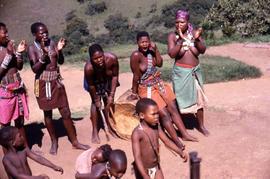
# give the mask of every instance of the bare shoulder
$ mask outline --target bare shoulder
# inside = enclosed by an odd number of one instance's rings
[[[135,128],[134,129],[132,133],[132,139],[140,139],[142,136],[142,130],[141,130],[139,125]]]
[[[93,67],[90,61],[88,59],[85,64],[84,71],[90,73],[93,71]]]
[[[117,61],[118,58],[117,57],[114,53],[109,52],[105,52],[104,54],[106,58],[107,58],[113,61]]]
[[[175,38],[176,36],[175,32],[171,32],[168,34],[168,38]]]
[[[142,58],[142,53],[137,50],[135,51],[131,54],[130,59],[132,61],[134,61],[138,62],[139,61],[137,60]]]

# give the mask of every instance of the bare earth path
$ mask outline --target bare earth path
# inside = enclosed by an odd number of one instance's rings
[[[198,151],[199,155],[202,159],[201,168],[201,178],[210,179],[224,178],[245,179],[270,178],[270,159],[269,155],[270,151],[270,134],[268,128],[270,125],[270,116],[268,112],[270,104],[270,48],[252,48],[244,47],[244,44],[234,44],[208,48],[207,55],[213,55],[228,56],[260,68],[264,75],[258,79],[248,79],[230,82],[205,85],[205,89],[209,99],[209,106],[206,111],[206,123],[211,132],[211,136],[207,138],[204,137],[195,130],[190,130],[191,133],[199,138],[200,142],[197,143],[185,142],[188,151]],[[82,81],[83,71],[80,69],[68,67],[64,65],[62,71],[72,111],[85,119],[75,122],[79,139],[84,142],[90,144],[91,125],[89,119],[89,114],[85,115],[79,112],[89,108],[90,100],[89,96],[82,88]],[[81,151],[73,150],[66,137],[61,137],[59,142],[60,144],[58,156],[52,156],[48,154],[49,146],[49,139],[47,131],[43,129],[44,134],[42,147],[40,149],[43,155],[63,167],[65,171],[62,176],[52,170],[29,161],[34,174],[47,173],[51,178],[58,179],[69,179],[74,178],[74,165],[76,157]],[[188,164],[182,163],[180,158],[175,156],[171,153],[162,144],[161,151],[161,163],[166,179],[189,178],[189,168]],[[29,98],[31,114],[30,121],[42,121],[42,113],[38,108],[33,95],[33,74],[30,69],[22,71],[23,78],[29,90]],[[125,179],[135,178],[131,173],[130,164],[132,160],[131,142],[118,139],[112,139],[109,143],[115,148],[124,149],[128,157],[129,164]],[[131,87],[131,73],[120,74],[120,80],[121,86],[117,92],[117,97]],[[1,165],[0,170],[0,178],[5,179],[3,170]],[[101,138],[104,144],[106,138],[101,130]]]

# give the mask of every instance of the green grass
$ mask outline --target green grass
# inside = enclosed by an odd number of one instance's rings
[[[224,37],[217,39],[213,38],[209,39],[206,40],[206,44],[209,46],[213,46],[226,44],[234,42],[239,42],[243,43],[254,42],[258,43],[263,42],[269,42],[270,40],[270,35],[262,35],[251,37],[244,38],[240,36],[235,35],[231,37]]]
[[[211,83],[228,81],[235,80],[250,78],[256,78],[261,76],[262,75],[261,71],[257,68],[235,60],[227,57],[213,56],[202,56],[200,59],[201,64],[205,83]],[[174,60],[170,59],[164,59],[163,66],[163,67],[159,69],[161,70],[162,74],[162,78],[166,81],[171,81],[171,76]],[[120,67],[121,67],[120,71],[123,72],[128,72],[130,71],[129,64],[129,60],[120,60]]]

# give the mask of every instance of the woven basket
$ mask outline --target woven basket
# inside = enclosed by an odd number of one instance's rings
[[[132,100],[132,101],[127,99],[128,96],[131,95],[131,90],[127,90],[124,94],[119,97],[115,103],[115,111],[113,115],[112,115],[114,119],[110,118],[109,119],[110,124],[116,134],[121,138],[127,140],[131,138],[131,135],[134,128],[139,124],[139,120],[137,116],[135,114],[135,106],[138,100]]]

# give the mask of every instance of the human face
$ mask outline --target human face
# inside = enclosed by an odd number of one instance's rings
[[[145,52],[149,49],[150,44],[150,40],[147,36],[144,36],[140,37],[137,43],[139,48],[139,49]]]
[[[24,146],[25,140],[24,138],[19,131],[20,130],[17,130],[15,136],[13,143],[13,145],[15,148],[19,148]]]
[[[104,53],[100,51],[97,51],[90,57],[93,64],[98,67],[102,67],[106,64],[105,63]]]
[[[154,105],[149,105],[151,106],[148,106],[144,113],[139,114],[141,115],[140,118],[144,120],[147,123],[152,126],[155,126],[159,121],[159,113],[158,113],[159,111],[158,106]]]
[[[92,164],[101,163],[99,162],[104,162],[104,159],[102,154],[102,150],[101,149],[97,149],[93,154],[94,154],[94,156],[92,160]]]
[[[117,179],[119,179],[126,173],[127,165],[126,163],[121,163],[123,164],[112,164],[112,165],[109,170],[110,170],[110,174],[116,178]]]
[[[181,30],[183,34],[187,29],[188,27],[188,21],[187,20],[183,18],[178,18],[180,19],[176,19],[175,24],[176,30],[179,31]]]
[[[9,40],[8,36],[9,38],[8,33],[8,31],[6,27],[1,27],[0,30],[0,45],[6,45],[8,42]]]
[[[34,34],[37,41],[40,42],[42,41],[47,42],[49,39],[48,34],[49,36],[48,31],[48,30],[46,26],[40,25],[42,26],[39,26],[36,33]]]

